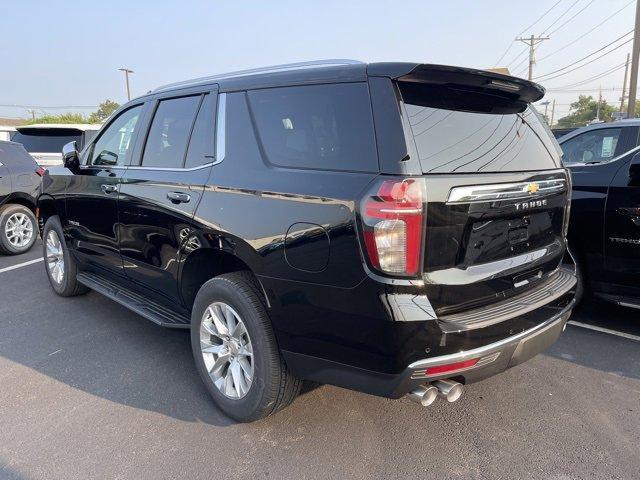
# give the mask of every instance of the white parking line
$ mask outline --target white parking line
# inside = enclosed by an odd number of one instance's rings
[[[567,324],[591,330],[609,334],[636,341],[640,341],[640,336],[638,336],[605,328],[587,324],[571,320]]]
[[[3,268],[0,269],[0,273],[2,273],[13,270],[30,265],[43,261],[43,257],[25,262],[15,265]]]

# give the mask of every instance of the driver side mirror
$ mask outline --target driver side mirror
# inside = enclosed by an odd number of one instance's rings
[[[74,172],[79,168],[80,163],[79,159],[79,155],[76,141],[72,141],[64,145],[62,151],[63,161],[64,167]]]

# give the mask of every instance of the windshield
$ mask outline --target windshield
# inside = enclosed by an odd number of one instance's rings
[[[35,153],[58,153],[62,151],[62,147],[69,142],[76,141],[80,144],[82,135],[77,130],[65,129],[53,129],[49,130],[39,129],[34,129],[28,132],[22,131],[18,132],[12,137],[12,141],[22,144],[28,152]]]

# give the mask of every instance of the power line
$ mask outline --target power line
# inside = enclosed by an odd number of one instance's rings
[[[560,4],[562,0],[559,0],[554,4],[546,11],[535,21],[530,25],[523,29],[517,36],[520,36],[534,26],[541,20],[559,4]]]
[[[583,89],[563,89],[561,88],[557,89],[553,88],[545,90],[549,93],[579,93],[592,92],[596,92],[600,90],[599,88]],[[623,89],[620,87],[611,87],[609,88],[602,88],[602,92],[611,92],[620,91]]]
[[[633,33],[633,29],[619,37],[613,41],[593,52],[572,63],[553,71],[546,74],[539,75],[536,79],[554,74],[579,63],[597,53],[598,53],[612,45],[631,33]],[[615,48],[623,46],[626,42]],[[614,52],[614,49],[607,53]]]
[[[568,9],[564,11],[561,15],[544,30],[541,35],[543,35],[556,23],[574,7],[580,0],[575,0],[573,4],[570,5]]]
[[[523,54],[527,53],[529,49],[527,48],[526,48],[523,50],[506,65],[509,66],[520,58]],[[528,57],[524,57],[525,59]],[[522,63],[521,61],[520,63]]]
[[[581,81],[559,87],[555,87],[559,89],[566,88],[571,88],[589,83],[589,82],[600,79],[622,68],[627,64],[624,61],[622,64],[614,66],[601,73],[589,78],[585,79]]]
[[[543,60],[565,49],[574,44],[589,34],[609,20],[626,8],[637,0],[632,0],[626,4],[621,8],[592,28],[575,39],[569,43],[558,49],[540,58],[539,61]]]
[[[537,24],[541,20],[559,4],[560,4],[562,0],[559,0],[554,4],[547,10],[536,20],[530,25],[523,29],[516,37],[521,36],[524,32],[528,30]],[[494,66],[498,65],[500,61],[502,61],[509,51],[515,42],[513,40],[508,47],[499,59],[495,62]]]
[[[563,27],[586,9],[595,2],[595,0],[591,0],[591,1],[576,13],[560,25],[553,30],[553,31],[549,32],[549,36],[553,36],[552,35]]]
[[[599,56],[594,58],[588,62],[566,71],[550,77],[542,79],[542,80],[546,81],[563,76],[574,71],[586,66],[602,58],[625,45],[634,39],[630,39],[625,42],[611,50]]]

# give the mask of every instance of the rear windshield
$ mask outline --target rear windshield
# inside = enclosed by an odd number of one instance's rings
[[[49,130],[39,129],[34,129],[29,131],[16,132],[12,139],[12,141],[22,144],[28,152],[35,153],[57,153],[61,152],[64,145],[72,141],[77,141],[80,148],[81,135],[77,130],[65,129],[53,129]]]
[[[460,92],[452,92],[449,99],[445,90],[439,90],[437,97],[426,93],[429,87],[418,87],[414,84],[404,84],[400,82],[399,86],[406,109],[408,119],[423,173],[513,172],[552,169],[559,167],[555,157],[559,157],[547,130],[543,127],[537,114],[530,106],[521,113],[491,113],[490,98],[483,98],[476,102],[460,102]],[[459,110],[460,105],[469,108],[475,107],[475,111]],[[468,91],[466,95],[477,95]]]

